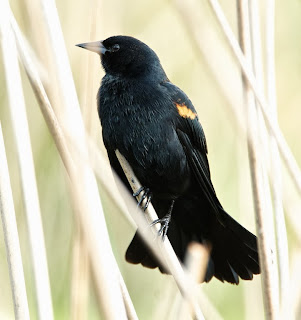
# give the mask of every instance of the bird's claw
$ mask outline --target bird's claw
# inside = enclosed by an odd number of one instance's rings
[[[169,226],[169,225],[171,218],[171,214],[174,206],[175,200],[172,200],[172,201],[167,214],[162,218],[161,219],[157,219],[151,223],[151,226],[156,225],[154,224],[160,223],[161,225],[160,230],[159,228],[158,234],[159,236],[163,236],[162,237],[163,242],[165,238],[166,237]]]
[[[140,195],[140,193],[146,188],[144,187],[140,187],[137,191],[133,193],[133,196],[136,197],[139,195]]]
[[[152,197],[152,193],[149,188],[144,187],[140,187],[134,194],[133,192],[133,196],[135,197],[139,196],[143,191],[143,193],[140,198],[138,202],[138,207],[141,207],[143,210],[144,211],[147,209],[151,201]],[[144,205],[142,205],[144,201],[145,200],[146,200]]]
[[[154,220],[150,225],[151,226],[156,225],[154,224],[160,223],[161,225],[160,229],[158,231],[158,236],[162,236],[162,238],[163,242],[165,238],[166,237],[169,226],[170,218],[171,220],[171,216],[172,215],[168,214],[163,217],[164,218]]]

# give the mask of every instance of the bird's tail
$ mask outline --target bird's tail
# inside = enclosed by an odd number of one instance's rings
[[[224,226],[217,221],[213,224],[208,241],[210,241],[212,246],[212,250],[206,276],[206,281],[208,281],[214,276],[219,279],[219,280],[237,284],[239,283],[239,278],[246,280],[250,280],[253,278],[253,274],[259,274],[260,272],[257,242],[257,237],[243,227],[222,209],[221,210],[221,215],[223,219]]]
[[[209,233],[204,237],[201,232],[193,233],[186,233],[181,226],[173,221],[170,226],[168,234],[169,239],[178,257],[183,260],[185,256],[185,252],[189,243],[192,241],[206,242],[212,249],[208,264],[205,280],[207,283],[214,276],[220,280],[236,284],[239,284],[239,278],[246,280],[251,280],[254,274],[260,273],[256,236],[243,227],[222,209],[220,213],[223,219],[223,225],[216,219],[212,222]],[[143,242],[137,231],[126,252],[126,261],[136,264],[141,263],[144,267],[153,268],[159,267],[160,271],[166,273],[164,269]]]

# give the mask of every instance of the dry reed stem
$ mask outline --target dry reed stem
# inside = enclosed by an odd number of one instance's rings
[[[208,247],[204,245],[197,242],[193,242],[189,244],[185,260],[185,266],[186,264],[188,270],[193,278],[195,282],[203,282],[205,278],[207,267],[208,262],[210,255],[210,247]]]
[[[285,258],[283,251],[279,252],[279,229],[281,232],[281,246],[286,243],[287,250],[287,236],[284,222],[284,228],[278,224],[283,223],[284,219],[284,215],[282,203],[282,199],[281,184],[278,183],[281,181],[281,163],[277,145],[273,136],[267,130],[264,124],[264,120],[258,106],[257,100],[256,104],[259,121],[262,144],[262,148],[260,152],[264,169],[264,187],[266,190],[265,197],[268,202],[268,209],[266,213],[267,222],[265,231],[270,239],[273,261],[273,270],[269,271],[274,273],[273,278],[274,295],[278,305],[278,313],[280,303],[279,280],[281,267],[288,271],[288,254],[286,264],[281,257]],[[261,52],[262,51],[261,44],[260,19],[258,5],[257,1],[249,1],[248,2],[249,7],[250,25],[252,44],[253,60],[254,72],[259,86],[264,92],[263,66]],[[269,82],[274,80],[275,72],[274,59],[269,68],[271,75],[267,75],[267,83],[266,87],[273,87]],[[274,94],[274,98],[268,101],[276,101],[275,82],[274,89],[268,95]],[[270,38],[273,46],[273,40],[274,34],[270,34]],[[269,104],[269,106],[274,108],[276,113],[276,105]],[[267,57],[267,59],[272,59],[272,57]],[[270,45],[268,42],[265,47]],[[278,122],[275,117],[276,124]],[[271,188],[269,182],[271,183]]]
[[[275,260],[275,253],[271,254],[273,246],[270,231],[270,226],[273,225],[273,220],[271,221],[267,203],[267,195],[266,186],[264,181],[263,162],[261,154],[259,135],[258,117],[253,93],[243,73],[243,79],[244,97],[247,110],[248,136],[248,143],[249,159],[251,172],[253,192],[254,205],[256,216],[256,225],[258,237],[258,245],[262,278],[262,286],[266,318],[269,319],[276,319],[279,311],[278,290],[278,286],[274,285],[278,282],[277,275],[277,271],[273,263]],[[244,51],[246,60],[251,66],[252,60],[252,53],[250,44],[250,28],[248,6],[248,0],[237,0],[238,12],[239,38],[242,49]]]
[[[300,234],[301,216],[300,214],[301,208],[300,198],[293,194],[286,188],[284,191],[284,204],[287,211],[286,212],[290,219],[290,225],[297,227],[294,231],[295,231],[293,236],[296,240],[295,242],[296,248],[293,250],[290,265],[290,276],[289,291],[288,295],[284,299],[284,306],[282,305],[281,313],[282,317],[284,315],[290,319],[291,318],[299,319],[301,315],[301,272],[300,274],[301,266],[301,232]],[[297,315],[298,311],[298,305],[299,307],[299,316]],[[293,312],[293,315],[290,313]]]
[[[259,128],[259,145],[255,147],[260,156],[261,160],[263,175],[263,187],[265,192],[264,197],[266,203],[265,220],[266,218],[265,231],[269,240],[270,247],[273,253],[271,256],[274,262],[273,265],[273,269],[274,275],[273,280],[275,291],[277,291],[277,301],[279,301],[278,290],[279,292],[279,283],[277,271],[278,269],[276,239],[274,223],[273,207],[271,199],[271,192],[269,182],[269,177],[270,173],[269,169],[271,160],[272,160],[270,150],[270,136],[264,123],[263,117],[258,106],[258,102],[253,98],[255,103],[257,116],[257,120]],[[251,49],[252,64],[255,76],[259,87],[264,91],[264,86],[263,67],[261,49],[261,37],[258,7],[257,1],[248,1],[247,7],[249,18]]]
[[[72,313],[73,315],[71,319],[77,319],[79,320],[87,318],[87,306],[88,301],[87,299],[90,275],[90,270],[89,266],[90,262],[88,258],[88,254],[87,249],[85,245],[85,241],[81,234],[80,224],[77,226],[74,237],[77,244],[75,244],[74,252],[73,265],[72,269],[75,276],[72,281],[72,286],[73,290],[72,299],[74,307],[71,308]],[[91,108],[87,108],[91,99],[91,93],[85,95],[85,101],[84,106],[82,110],[82,114],[84,123],[91,136],[92,132],[92,115]],[[86,79],[88,86],[92,87],[92,77],[89,77],[89,68],[85,68],[85,74],[83,78],[87,78]],[[95,25],[92,26],[92,22],[96,20],[91,17],[91,33],[93,33],[92,29],[95,30]],[[84,295],[75,288],[78,287],[85,291],[85,295]],[[92,14],[96,14],[96,11],[91,7]],[[88,60],[90,65],[91,60],[89,55]],[[128,309],[127,304],[125,304],[126,312]],[[82,259],[84,259],[84,266],[83,264]],[[76,284],[77,280],[80,283]],[[120,280],[123,281],[122,276]],[[124,294],[121,287],[122,294]],[[79,222],[77,219],[77,225]],[[77,274],[80,277],[76,277]]]
[[[71,313],[70,320],[83,320],[87,319],[88,315],[88,306],[89,284],[90,275],[89,262],[89,257],[85,242],[79,225],[77,225],[77,229],[75,233],[73,238],[72,259],[72,268],[71,291]]]
[[[131,302],[131,298],[127,289],[126,285],[122,276],[120,272],[120,285],[124,301],[125,301],[126,312],[127,314],[128,320],[138,320],[138,315],[137,317],[136,311],[132,303],[128,303]]]
[[[32,152],[24,99],[15,41],[10,22],[10,9],[8,1],[1,1],[1,18],[0,16],[1,25],[3,57],[9,102],[11,118],[17,150],[17,154],[20,171],[21,180],[29,238],[35,285],[37,306],[40,319],[53,319],[53,312],[48,270],[41,215]]]
[[[27,298],[25,282],[22,261],[18,232],[15,213],[12,193],[7,162],[3,137],[2,133],[1,122],[0,125],[0,201],[0,208],[3,231],[6,249],[6,253],[8,265],[13,301],[14,307],[15,319],[20,320],[30,320]]]
[[[291,308],[290,313],[286,314],[288,315],[281,314],[283,320],[287,318],[283,318],[287,316],[292,317],[292,319],[300,319],[301,315],[301,289],[300,291],[301,285],[301,272],[300,274],[301,266],[301,254],[300,250],[294,254],[293,257],[291,265],[292,267],[292,273],[290,285],[290,297],[294,297],[293,298],[291,302]]]
[[[280,156],[278,147],[274,137],[270,135],[270,156],[271,170],[270,174],[272,198],[274,210],[278,259],[280,290],[280,298],[281,314],[291,319],[293,318],[289,304],[290,304],[289,280],[289,264],[288,247],[286,227],[282,198],[282,170]],[[266,49],[265,53],[266,69],[267,97],[270,108],[271,120],[277,123],[277,106],[276,89],[274,41],[275,35],[275,1],[273,0],[266,1],[265,13]]]
[[[76,242],[80,242],[77,247],[79,250],[74,251],[75,256],[73,260],[74,265],[72,269],[75,275],[72,282],[72,286],[75,288],[73,297],[77,301],[74,301],[74,306],[79,308],[79,310],[87,319],[88,298],[88,294],[90,274],[90,262],[88,258],[88,254],[84,239],[81,234],[80,226],[78,225],[75,232],[74,238]],[[90,102],[92,101],[92,91],[85,90],[85,101],[82,105],[82,114],[84,125],[90,136],[96,136],[95,120],[93,123],[93,114]],[[96,22],[97,8],[100,4],[95,0],[91,4],[89,22],[90,20],[90,35],[92,39],[96,31]],[[92,65],[92,56],[87,55],[88,63],[88,67],[84,69],[84,76],[80,78],[85,82],[88,88],[93,88],[93,76],[92,78],[90,72]],[[72,308],[73,318],[80,320],[85,318],[74,308]],[[86,295],[77,293],[76,286],[81,286]],[[126,302],[125,306],[127,312],[128,306]],[[76,280],[80,282],[79,284],[75,284]],[[80,277],[76,278],[76,274],[80,275]],[[124,280],[120,277],[122,282]],[[125,293],[121,290],[123,295]],[[130,303],[131,307],[132,303]]]
[[[189,273],[193,280],[198,283],[204,281],[210,254],[210,248],[204,245],[197,242],[191,242],[188,247],[185,259],[185,264]],[[194,312],[192,308],[188,305],[186,301],[182,300],[182,304],[180,306],[177,319],[185,319],[189,314],[192,320],[194,318]]]

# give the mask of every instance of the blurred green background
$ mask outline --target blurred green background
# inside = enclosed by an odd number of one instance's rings
[[[85,1],[57,0],[57,6],[79,98],[88,129],[102,150],[101,130],[97,116],[95,99],[100,80],[103,75],[98,56],[75,47],[77,43],[99,40],[117,34],[129,35],[139,38],[156,51],[169,78],[186,92],[196,107],[207,138],[213,183],[224,208],[251,231],[255,232],[254,217],[246,141],[237,124],[235,118],[223,96],[204,58],[200,55],[174,2],[158,0],[126,1],[119,0]],[[66,173],[25,74],[22,69],[24,91],[33,151],[46,244],[54,309],[56,319],[68,319],[70,315],[70,302],[73,236],[76,230],[66,182]],[[301,17],[301,2],[294,0],[276,2],[276,62],[277,94],[280,126],[298,162],[301,163],[300,135],[301,101],[300,79],[301,67],[301,43],[300,39]],[[140,319],[165,319],[168,314],[172,320],[172,303],[176,302],[174,283],[170,276],[162,275],[157,271],[127,264],[124,259],[124,254],[134,232],[127,220],[116,211],[100,184],[99,188],[115,255]],[[0,117],[4,135],[19,231],[27,289],[32,319],[36,319],[33,279],[23,203],[14,141],[9,112],[2,58],[0,55]],[[238,287],[215,280],[201,286],[224,319],[263,319],[260,277],[256,276],[253,282],[242,282]],[[241,92],[240,79],[237,66],[231,60],[226,46],[221,41],[221,33],[214,22],[206,1],[189,0],[187,4],[199,20],[200,40],[208,46],[216,49],[212,60],[216,59],[222,62],[227,70],[227,77],[222,79],[226,90],[231,84],[236,84],[230,93],[240,100]],[[43,80],[51,86],[51,68],[46,64],[47,50],[39,36],[39,19],[29,7],[36,2],[12,0],[11,5],[18,22],[41,63]],[[0,245],[0,319],[13,319],[13,309],[3,237],[1,228]],[[235,2],[223,0],[222,5],[234,31],[237,29]],[[292,207],[296,198],[295,190],[284,169],[284,193]],[[89,294],[89,309],[87,319],[99,319],[95,297],[92,288]],[[287,221],[291,260],[299,248],[289,221]],[[244,107],[241,103],[240,114],[245,115]],[[262,22],[264,22],[264,14],[262,9]],[[217,37],[210,37],[213,32]],[[207,29],[211,32],[206,36]]]

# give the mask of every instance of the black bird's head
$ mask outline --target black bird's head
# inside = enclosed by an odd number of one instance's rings
[[[128,77],[135,77],[154,72],[162,76],[166,76],[162,68],[158,57],[154,51],[141,41],[135,38],[127,36],[113,36],[102,41],[79,44],[77,46],[84,48],[97,53],[100,55],[102,64],[104,69],[107,74],[116,75],[120,75]]]

